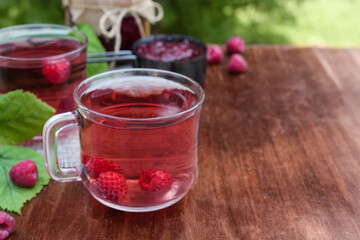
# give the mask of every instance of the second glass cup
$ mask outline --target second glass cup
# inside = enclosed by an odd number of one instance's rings
[[[57,113],[69,111],[75,108],[72,96],[72,92],[79,83],[86,78],[86,61],[87,39],[83,33],[67,26],[48,24],[26,24],[0,29],[0,94],[17,89],[21,89],[32,92],[39,98],[55,108]]]
[[[58,181],[71,181],[82,180],[85,186],[94,197],[103,204],[116,209],[133,212],[143,212],[157,210],[173,204],[181,199],[195,182],[198,173],[197,160],[197,146],[198,128],[201,106],[205,97],[204,92],[199,84],[182,75],[166,71],[149,69],[131,69],[111,71],[92,77],[82,82],[74,91],[74,96],[77,111],[56,115],[49,119],[44,128],[43,135],[45,160],[49,174],[54,179]],[[59,166],[62,160],[57,157],[57,135],[66,128],[75,125],[79,126],[81,149],[81,164],[72,168],[62,169]]]

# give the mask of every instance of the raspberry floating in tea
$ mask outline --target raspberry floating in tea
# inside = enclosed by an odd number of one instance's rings
[[[173,176],[169,173],[161,170],[151,169],[142,173],[142,174],[139,180],[139,184],[142,189],[142,190],[146,191],[155,192],[167,189],[168,188],[172,185],[173,181]]]
[[[112,172],[110,171],[108,172],[102,172],[96,180],[96,185],[100,194],[104,195],[107,199],[111,201],[116,202],[123,200],[126,196],[128,190],[124,176],[116,172]]]
[[[102,172],[106,172],[110,171],[115,172],[121,174],[121,169],[119,164],[114,162],[104,160],[104,158],[98,157],[92,157],[84,156],[83,159],[87,173],[90,177],[97,178]]]
[[[71,66],[70,62],[65,59],[60,59],[56,60],[48,60],[43,63],[44,66],[42,70],[43,75],[45,76],[48,81],[55,84],[59,84],[63,83],[69,78],[71,71]]]

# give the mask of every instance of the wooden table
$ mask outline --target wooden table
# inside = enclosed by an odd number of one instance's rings
[[[249,64],[248,73],[240,75],[229,75],[226,70],[227,58],[222,65],[209,66],[205,85],[206,97],[201,118],[199,137],[199,177],[197,183],[181,201],[171,207],[151,213],[129,213],[113,210],[102,205],[93,199],[81,183],[60,183],[52,181],[34,200],[26,204],[22,216],[16,216],[17,228],[9,239],[191,239],[298,239],[360,239],[360,49],[297,48],[280,46],[250,46],[244,55]]]

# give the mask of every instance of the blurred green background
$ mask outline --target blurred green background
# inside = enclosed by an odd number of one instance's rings
[[[360,46],[360,0],[159,0],[165,11],[164,18],[156,29],[161,32],[170,33],[180,33],[194,36],[210,43],[225,43],[229,37],[236,34],[242,36],[247,42],[252,43],[287,44],[306,45],[349,46]],[[0,0],[0,27],[4,27],[19,24],[38,22],[63,24],[64,20],[61,0]]]

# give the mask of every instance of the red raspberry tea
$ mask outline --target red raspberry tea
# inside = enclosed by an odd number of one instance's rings
[[[44,36],[46,33],[42,33],[37,36],[18,37],[14,39],[9,39],[0,43],[0,93],[5,93],[17,89],[22,89],[33,93],[42,100],[46,102],[57,110],[57,113],[74,110],[74,104],[72,94],[77,84],[86,78],[86,43],[80,41],[80,40],[57,36]],[[53,27],[55,25],[30,25],[25,26],[23,32],[26,33],[27,26],[31,26],[29,33],[37,31],[48,26]],[[9,28],[11,33],[16,31],[20,32],[22,28],[14,27],[16,28]],[[4,28],[0,33],[0,36],[8,34]],[[63,30],[68,28],[60,28],[56,30]]]
[[[103,114],[103,117],[85,117],[81,119],[80,135],[82,150],[82,175],[85,185],[98,200],[115,205],[121,205],[122,209],[147,208],[157,206],[179,200],[189,189],[197,177],[197,143],[198,121],[200,109],[192,114],[185,117],[181,113],[177,119],[175,115],[188,110],[197,104],[199,100],[197,95],[190,89],[178,83],[155,77],[129,77],[128,81],[115,81],[96,87],[95,91],[90,89],[82,95],[80,101],[87,108],[97,112],[97,116]]]

